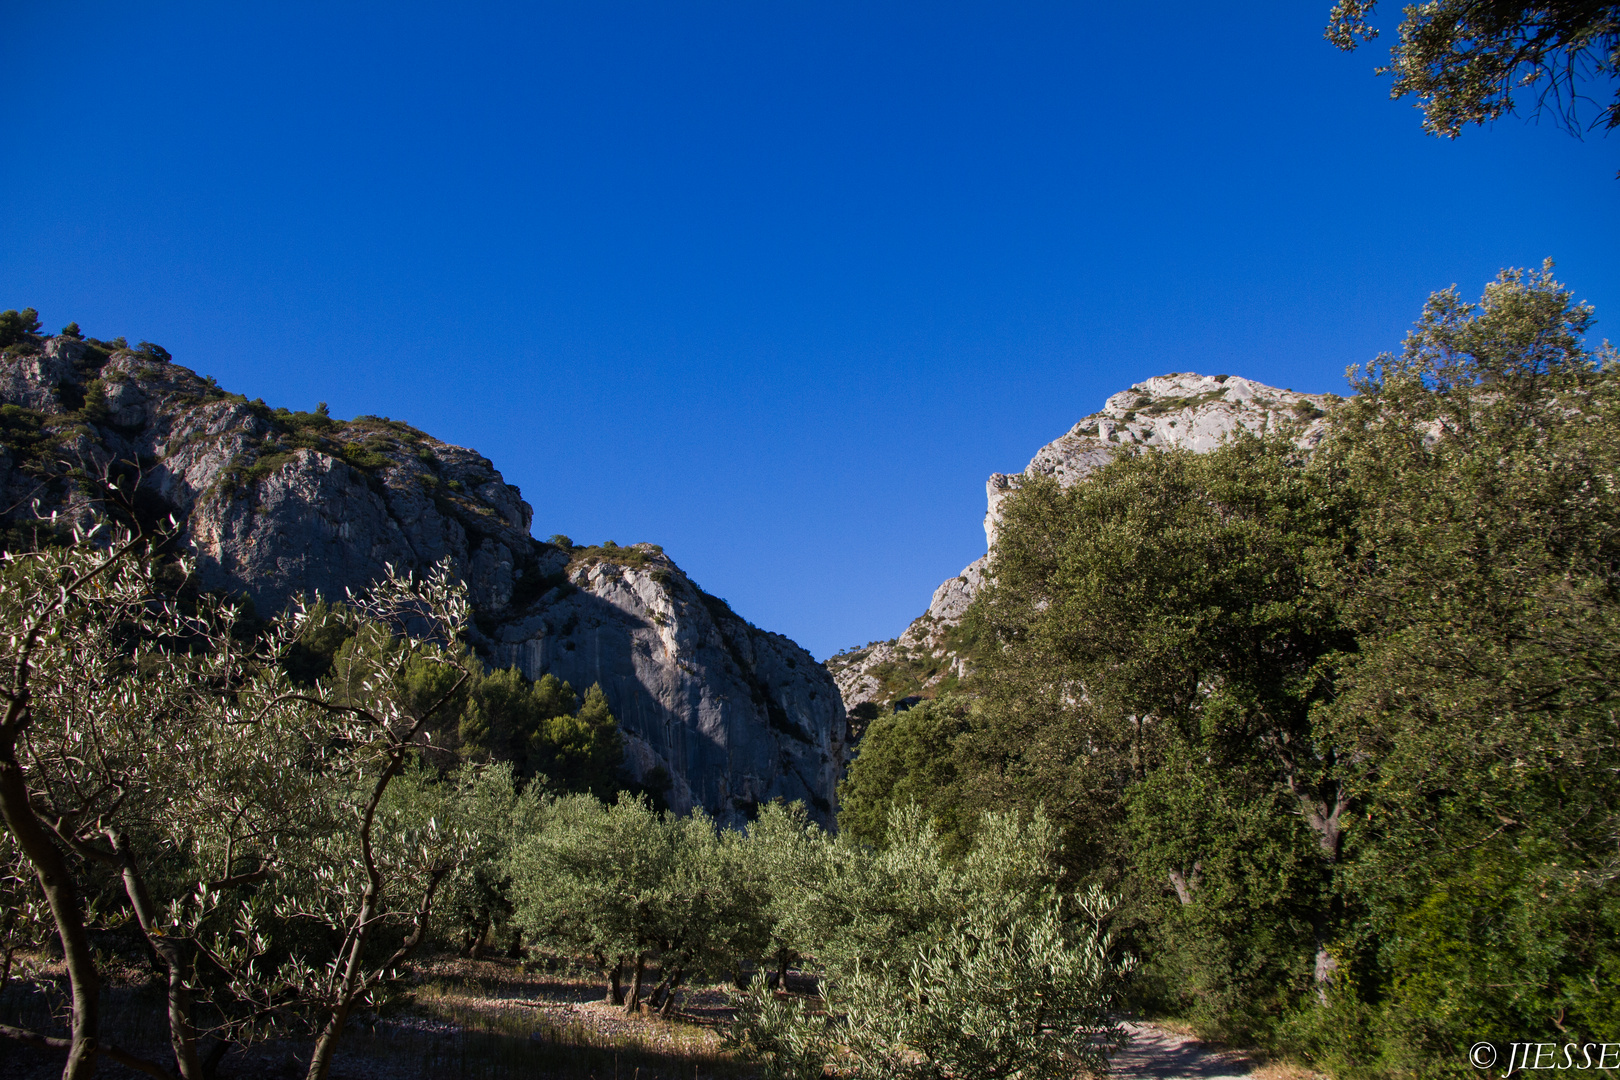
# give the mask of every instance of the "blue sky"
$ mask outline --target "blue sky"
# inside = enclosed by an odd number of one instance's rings
[[[1599,309],[1599,331],[1620,340],[1620,138],[1575,140],[1551,126],[1511,120],[1448,142],[1422,136],[1417,113],[1370,73],[1385,43],[1345,56],[1320,39],[1329,0],[1237,6],[979,3],[111,4],[17,0],[0,39],[0,92],[10,149],[0,179],[0,307],[36,306],[50,329],[76,319],[90,335],[152,340],[228,388],[283,406],[393,416],[488,455],[534,506],[536,534],[661,543],[694,578],[758,625],[790,635],[817,655],[900,632],[942,580],[982,553],[985,475],[1022,468],[1034,451],[1130,382],[1169,371],[1239,374],[1303,391],[1344,391],[1344,368],[1397,345],[1429,291],[1455,283],[1473,297],[1499,267],[1557,259],[1560,276]]]

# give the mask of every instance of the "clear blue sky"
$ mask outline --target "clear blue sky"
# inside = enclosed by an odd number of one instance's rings
[[[37,306],[50,330],[76,319],[90,335],[152,340],[228,388],[284,406],[393,416],[488,455],[534,506],[536,534],[661,543],[694,578],[759,625],[791,635],[818,656],[902,630],[943,579],[982,553],[985,475],[1022,468],[1034,451],[1130,382],[1168,371],[1239,374],[1304,391],[1344,390],[1344,367],[1396,346],[1429,291],[1456,283],[1472,297],[1499,267],[1558,259],[1560,276],[1599,308],[1600,330],[1620,340],[1620,138],[1579,140],[1514,119],[1447,143],[1421,135],[1417,113],[1370,73],[1385,43],[1345,56],[1320,39],[1330,0],[1246,5],[929,3],[143,4],[13,0],[0,43],[7,153],[0,177],[0,307]]]

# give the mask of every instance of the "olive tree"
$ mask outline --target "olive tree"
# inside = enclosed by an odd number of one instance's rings
[[[777,988],[786,989],[789,966],[814,952],[816,913],[827,873],[831,837],[812,820],[804,803],[774,801],[761,807],[758,818],[746,828],[746,842],[737,846],[745,869],[737,877],[747,879],[756,893],[763,917],[764,951],[774,970],[769,981]]]
[[[825,1017],[773,995],[761,981],[736,998],[738,1017],[728,1040],[777,1076],[816,1077],[835,1055],[864,1077],[930,1079],[957,1076],[1051,1078],[1072,1076],[1078,1068],[1106,1069],[1108,1050],[1123,1044],[1124,1032],[1110,1016],[1121,975],[1132,965],[1118,956],[1106,927],[1113,905],[1098,888],[1078,895],[1062,889],[1057,830],[1043,816],[985,815],[969,851],[957,862],[949,862],[923,810],[913,805],[892,810],[887,846],[881,852],[840,838],[829,847],[824,882],[808,902],[815,955],[824,970]]]
[[[172,581],[190,568],[158,562],[146,537],[99,526],[76,534],[68,547],[7,556],[0,577],[0,617],[7,629],[0,696],[0,812],[64,950],[72,1010],[69,1039],[9,1028],[4,1035],[68,1051],[64,1077],[90,1076],[100,1055],[152,1075],[171,1075],[162,1065],[101,1042],[97,1012],[101,976],[86,931],[93,918],[84,886],[112,882],[166,974],[170,1038],[176,1068],[185,1080],[200,1080],[231,1042],[280,1017],[322,1017],[309,1075],[323,1078],[349,1012],[373,995],[426,932],[436,888],[472,847],[464,835],[430,812],[424,822],[388,800],[390,786],[420,751],[422,738],[468,678],[470,657],[453,643],[467,620],[466,597],[442,567],[420,582],[391,572],[377,587],[324,614],[369,631],[382,647],[351,653],[343,686],[294,687],[281,669],[309,625],[313,606],[297,606],[254,641],[239,640],[236,612],[215,597],[176,598]],[[325,929],[302,939],[285,931],[301,922]],[[207,1058],[198,1051],[204,1035],[215,1039]]]
[[[214,703],[230,686],[235,663],[228,611],[206,597],[187,609],[163,597],[144,537],[100,528],[76,533],[71,547],[22,555],[7,553],[0,579],[0,617],[7,629],[0,727],[0,813],[34,876],[64,950],[72,1004],[71,1037],[63,1041],[28,1032],[9,1032],[30,1042],[67,1048],[66,1077],[89,1076],[99,1054],[153,1075],[168,1075],[160,1066],[100,1042],[98,1008],[100,977],[89,943],[80,863],[108,869],[122,881],[128,904],[167,972],[172,1043],[181,1075],[200,1078],[187,956],[181,943],[162,933],[135,833],[178,813],[190,817],[197,809],[193,770],[216,735]],[[221,878],[196,882],[204,892],[241,884],[226,866]],[[257,824],[243,811],[235,826],[250,830]],[[194,868],[212,877],[218,865]]]
[[[717,831],[713,821],[699,810],[684,818],[654,810],[645,798],[622,795],[613,806],[603,806],[587,795],[558,798],[539,831],[514,846],[511,861],[516,921],[527,931],[558,948],[591,959],[608,977],[607,1000],[630,1011],[645,1005],[670,1013],[680,984],[696,974],[734,975],[743,960],[759,957],[769,941],[763,901],[742,834]],[[660,980],[648,991],[644,983],[649,964],[658,963]],[[626,971],[631,979],[628,989],[621,984]]]

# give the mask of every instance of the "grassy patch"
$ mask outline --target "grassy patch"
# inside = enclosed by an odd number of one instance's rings
[[[1168,412],[1195,408],[1223,398],[1228,388],[1223,387],[1196,395],[1181,397],[1161,398],[1149,402],[1145,399],[1138,399],[1137,407],[1147,415],[1156,416]]]
[[[568,569],[600,563],[604,563],[642,569],[650,565],[655,555],[663,555],[663,550],[660,545],[644,543],[621,547],[609,539],[600,545],[573,548]]]

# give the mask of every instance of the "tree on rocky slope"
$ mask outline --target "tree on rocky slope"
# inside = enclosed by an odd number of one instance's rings
[[[956,740],[970,728],[970,703],[965,699],[947,695],[872,720],[859,742],[856,759],[839,789],[839,826],[841,833],[880,848],[889,837],[888,820],[891,809],[915,803],[923,807],[951,850],[961,850],[967,831],[959,785]]]

